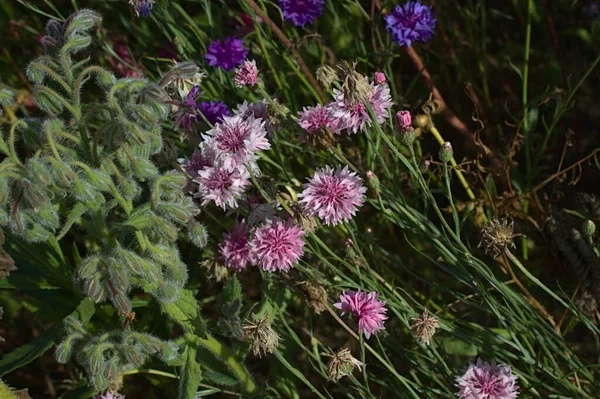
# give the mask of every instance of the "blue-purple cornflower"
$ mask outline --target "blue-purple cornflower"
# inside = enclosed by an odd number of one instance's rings
[[[198,106],[197,101],[201,93],[200,86],[194,86],[189,92],[186,97],[183,103],[179,108],[175,125],[181,125],[184,129],[191,130],[193,122],[197,121],[198,117],[197,110],[198,112]]]
[[[205,57],[209,65],[227,71],[232,71],[244,61],[249,51],[246,49],[242,40],[231,35],[224,40],[215,40],[207,47],[207,51]]]
[[[600,14],[600,2],[598,1],[591,1],[584,7],[584,12],[587,17],[591,19],[597,19]]]
[[[231,113],[226,104],[221,101],[214,101],[205,101],[201,102],[198,106],[198,111],[203,114],[206,119],[213,125],[217,123],[222,121],[223,116],[231,116]],[[197,119],[201,120],[200,115]]]
[[[433,16],[431,7],[423,5],[417,1],[410,0],[402,6],[397,4],[392,12],[385,16],[386,27],[396,42],[401,46],[411,47],[412,42],[417,41],[426,42],[433,36],[433,32],[436,26],[436,20]]]
[[[135,10],[136,16],[148,17],[150,15],[152,8],[153,4],[153,0],[129,0],[129,4],[133,6]]]
[[[323,13],[325,0],[279,0],[279,6],[281,9],[284,20],[289,21],[296,26],[303,27],[306,23],[311,24],[315,18],[320,17]]]

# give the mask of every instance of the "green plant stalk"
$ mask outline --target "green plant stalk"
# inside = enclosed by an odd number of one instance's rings
[[[460,224],[457,210],[455,206],[451,189],[450,179],[447,162],[443,163],[444,174],[446,185],[447,192],[449,201],[451,206],[452,214],[455,226],[455,231],[456,235],[460,238]]]
[[[300,380],[308,387],[310,388],[313,393],[322,399],[328,399],[324,395],[319,392],[306,378],[302,373],[302,372],[298,370],[289,363],[277,349],[273,354],[280,363],[285,367]]]

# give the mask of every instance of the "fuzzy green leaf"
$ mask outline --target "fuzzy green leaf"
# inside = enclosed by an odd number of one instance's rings
[[[195,346],[187,345],[182,355],[184,362],[183,366],[181,368],[178,392],[178,399],[192,399],[196,398],[197,389],[202,379],[202,370],[196,358],[196,352],[197,350]]]

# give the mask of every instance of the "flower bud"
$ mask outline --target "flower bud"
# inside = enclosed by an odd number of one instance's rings
[[[420,165],[420,171],[423,173],[429,170],[431,162],[427,159],[424,159]]]
[[[371,171],[367,171],[366,175],[369,186],[376,194],[378,194],[380,189],[380,181],[376,175]]]
[[[415,131],[412,127],[408,129],[400,132],[399,137],[401,143],[409,147],[413,144],[416,138],[416,133]]]
[[[409,111],[399,111],[396,115],[396,121],[397,121],[400,132],[405,132],[412,128],[412,117]]]
[[[588,220],[583,223],[583,225],[582,229],[585,236],[589,239],[591,239],[594,234],[596,230],[596,226],[594,222],[590,220]]]
[[[385,75],[381,72],[375,72],[374,76],[374,80],[377,85],[383,85],[387,83]]]
[[[441,161],[441,162],[445,163],[450,162],[450,161],[453,157],[453,150],[451,145],[450,142],[445,142],[440,149],[439,153],[439,157]]]
[[[107,378],[106,378],[104,374],[96,374],[98,375],[93,375],[89,378],[90,384],[96,392],[97,391],[102,391],[106,390],[109,384],[109,382]]]

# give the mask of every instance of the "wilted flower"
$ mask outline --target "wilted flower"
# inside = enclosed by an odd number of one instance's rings
[[[137,17],[141,16],[143,17],[147,17],[149,16],[152,9],[153,4],[153,0],[129,0],[129,4],[133,6],[134,7],[134,11]]]
[[[353,172],[349,171],[348,167],[341,168],[339,165],[335,170],[327,165],[325,169],[318,169],[315,173],[304,186],[304,190],[299,196],[304,207],[305,213],[310,216],[317,216],[327,224],[335,225],[344,221],[348,221],[355,215],[356,211],[364,202],[366,189],[362,184],[362,179]]]
[[[342,61],[337,65],[337,69],[341,72],[341,76],[343,81],[342,86],[342,90],[345,102],[352,105],[359,103],[364,103],[368,101],[368,97],[373,91],[372,85],[370,85],[367,77],[356,71],[356,63],[351,64],[346,61]]]
[[[284,20],[289,21],[296,26],[302,27],[306,24],[312,23],[314,19],[321,16],[324,8],[325,0],[279,0],[279,5],[281,9]]]
[[[197,86],[199,86],[202,81],[206,76],[205,72],[200,70],[198,66],[194,62],[188,61],[176,62],[169,72],[166,73],[160,81],[159,84],[165,86],[178,94],[182,99],[186,99],[190,91]]]
[[[97,395],[93,396],[93,399],[125,399],[125,395],[118,394],[116,394],[108,391],[100,395]]]
[[[259,320],[257,320],[256,315],[252,314],[253,321],[248,320],[243,324],[244,335],[247,341],[250,337],[252,340],[252,350],[254,355],[260,357],[272,353],[277,349],[279,341],[279,336],[273,329],[269,320],[269,314],[265,311]]]
[[[198,111],[214,126],[217,122],[221,122],[224,116],[231,116],[231,113],[227,106],[224,102],[220,101],[203,101],[198,104]],[[198,114],[197,119],[201,121],[201,117]]]
[[[270,138],[274,138],[274,124],[277,125],[276,121],[272,115],[269,104],[265,101],[258,101],[250,103],[244,101],[243,103],[238,105],[237,109],[234,111],[234,115],[242,115],[244,118],[253,117],[257,119],[261,119],[265,124],[264,126],[267,132],[267,136]]]
[[[234,68],[243,63],[249,51],[246,49],[242,40],[231,35],[224,40],[215,40],[207,47],[207,51],[205,57],[209,65],[218,68],[220,68],[226,71],[232,71]]]
[[[302,281],[296,284],[302,286],[308,297],[311,305],[316,314],[320,314],[327,309],[327,298],[328,300],[327,292],[323,286],[314,283],[310,281]]]
[[[462,399],[515,399],[519,396],[517,381],[517,376],[512,373],[510,366],[503,364],[498,365],[493,361],[491,364],[478,358],[476,364],[471,363],[463,376],[457,377],[456,381],[459,392],[455,395]]]
[[[303,254],[304,241],[302,237],[304,233],[300,227],[296,225],[290,220],[284,222],[278,218],[273,220],[268,220],[259,227],[254,229],[251,244],[258,263],[265,271],[274,272],[278,270],[286,272],[298,261]]]
[[[255,86],[258,82],[258,71],[255,60],[250,61],[246,59],[241,66],[236,69],[236,74],[234,78],[234,83],[235,81],[237,87],[250,86]]]
[[[225,266],[239,272],[243,270],[249,265],[254,264],[254,256],[248,238],[248,226],[243,219],[241,222],[237,222],[233,230],[223,234],[224,241],[219,244],[219,250]]]
[[[302,111],[299,113],[298,124],[307,132],[311,134],[323,129],[327,128],[334,132],[338,132],[336,121],[332,118],[330,109],[328,107],[318,104],[313,107],[304,107]]]
[[[197,120],[197,112],[198,108],[197,101],[201,94],[200,86],[194,86],[189,92],[186,97],[183,103],[179,107],[178,111],[176,115],[176,125],[181,125],[184,129],[189,130],[193,129],[191,124]]]
[[[343,348],[337,352],[334,352],[329,348],[330,353],[322,353],[323,356],[332,357],[328,364],[328,374],[330,379],[335,382],[339,381],[342,377],[350,375],[353,373],[355,366],[359,371],[362,370],[363,363],[352,356],[351,351],[347,348]]]
[[[510,217],[506,217],[499,220],[497,219],[493,219],[481,229],[482,238],[478,246],[479,247],[484,247],[486,254],[491,253],[495,259],[497,257],[510,247],[515,248],[514,239],[521,234],[514,234],[514,222]]]
[[[208,269],[209,275],[209,279],[213,279],[217,282],[225,281],[229,278],[230,274],[230,269],[221,264],[216,258],[209,258],[200,263],[204,268]]]
[[[374,80],[375,84],[379,85],[383,85],[387,83],[385,75],[381,72],[375,72],[374,76]]]
[[[317,79],[321,82],[326,89],[329,90],[334,82],[339,80],[339,77],[335,69],[328,65],[320,65],[316,71],[316,75]]]
[[[426,42],[433,36],[433,32],[436,26],[436,20],[433,16],[432,7],[425,6],[416,1],[411,0],[403,5],[396,5],[393,11],[385,16],[386,27],[396,42],[401,46],[411,47],[412,42],[417,41]]]
[[[387,318],[386,314],[385,301],[378,301],[378,294],[375,292],[368,292],[348,290],[340,295],[340,301],[333,306],[342,311],[342,316],[346,313],[350,313],[358,319],[358,329],[359,333],[363,333],[367,339],[379,330],[385,329],[384,322]]]
[[[233,208],[237,208],[239,199],[249,184],[249,175],[247,171],[238,169],[230,171],[220,166],[213,166],[204,169],[198,172],[198,177],[193,180],[199,184],[198,191],[194,196],[202,200],[202,206],[207,205],[210,201],[214,201],[216,205],[224,209],[228,207]]]
[[[439,323],[436,317],[430,314],[426,308],[420,317],[414,318],[410,330],[417,340],[426,345],[429,345],[431,339],[439,327]]]

